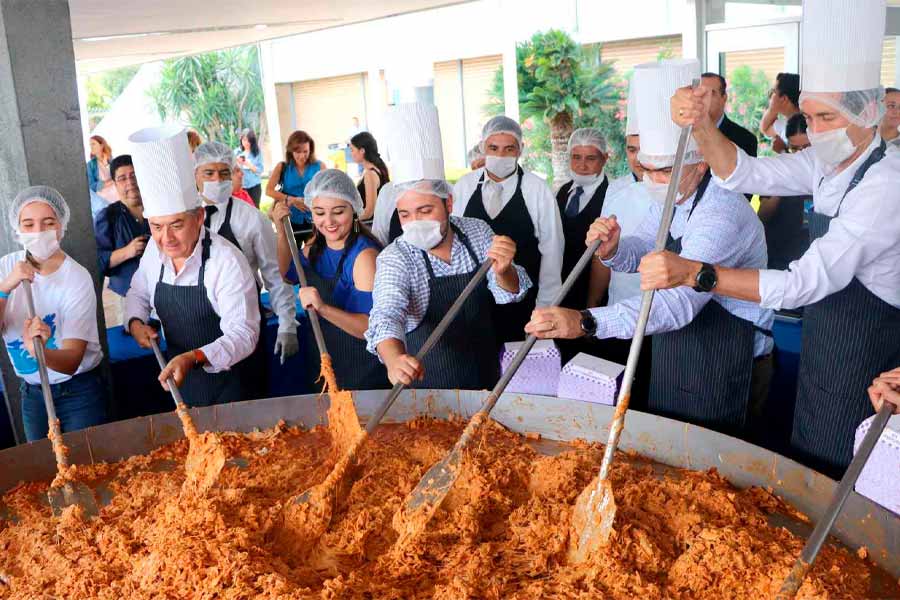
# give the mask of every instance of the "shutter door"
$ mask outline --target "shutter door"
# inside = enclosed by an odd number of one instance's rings
[[[730,80],[733,72],[737,67],[745,65],[750,67],[753,71],[762,70],[769,82],[774,84],[777,74],[784,71],[785,57],[785,47],[776,48],[757,49],[742,51],[735,51],[724,53],[725,74],[726,80]]]
[[[884,87],[896,87],[900,83],[896,77],[896,45],[897,37],[893,36],[889,36],[884,39],[882,66],[882,73],[881,82]]]
[[[444,159],[445,170],[461,168],[464,164],[465,154],[462,105],[460,101],[461,95],[457,61],[436,62],[433,67],[434,83],[434,102],[438,110]]]
[[[656,61],[661,52],[666,51],[671,54],[671,58],[680,58],[682,54],[682,41],[680,35],[606,42],[601,45],[601,58],[604,62],[615,60],[614,67],[619,74],[623,75],[632,70],[636,64]]]
[[[334,162],[327,157],[335,151],[327,149],[330,144],[345,144],[352,125],[351,119],[355,116],[359,118],[361,123],[365,121],[365,109],[364,80],[363,73],[353,75],[295,82],[293,83],[296,120],[296,127],[309,133],[315,142],[317,157],[330,165]]]

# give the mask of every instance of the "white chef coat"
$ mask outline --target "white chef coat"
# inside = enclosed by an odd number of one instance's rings
[[[273,310],[278,316],[279,322],[278,333],[296,332],[297,324],[295,319],[296,311],[293,290],[282,278],[278,264],[275,233],[271,222],[261,211],[238,199],[232,198],[232,209],[230,226],[235,237],[254,274],[259,273],[266,288],[269,292]],[[218,210],[211,216],[210,223],[211,231],[218,232],[225,218],[227,203],[217,206]]]
[[[854,173],[881,141],[877,132],[872,143],[855,162],[840,172],[826,175],[827,169],[816,159],[814,146],[802,152],[762,158],[751,158],[737,148],[737,167],[727,180],[715,179],[718,184],[728,189],[777,196],[813,195],[815,212],[834,217],[826,235],[812,243],[805,255],[790,264],[787,271],[761,270],[759,278],[759,290],[762,306],[773,309],[792,308],[808,305],[843,289],[855,278],[872,293],[894,307],[900,307],[900,176],[900,154],[891,152],[870,168],[859,185],[842,199]]]
[[[214,373],[226,370],[250,355],[255,348],[260,334],[260,319],[255,278],[243,254],[226,239],[214,233],[210,233],[211,242],[210,255],[206,262],[204,281],[207,295],[215,312],[220,316],[221,337],[200,348],[208,359],[208,363],[204,368],[207,372]],[[135,317],[146,323],[155,307],[153,301],[160,274],[160,265],[164,263],[163,282],[172,285],[197,286],[200,271],[203,233],[200,238],[177,276],[174,271],[172,260],[161,252],[154,240],[148,243],[125,299],[125,319],[126,327]]]
[[[630,173],[625,177],[619,179],[625,180],[626,186],[619,184],[611,196],[609,190],[601,212],[601,217],[607,217],[615,215],[621,229],[621,237],[632,236],[647,216],[653,200],[642,183],[635,182],[633,177]],[[617,271],[612,271],[608,291],[609,299],[607,305],[611,306],[627,299],[641,294],[640,283],[640,273],[632,273]]]
[[[36,313],[50,328],[51,336],[45,345],[51,349],[59,349],[66,338],[87,341],[85,352],[75,374],[85,373],[95,368],[100,362],[103,356],[99,341],[95,294],[92,277],[86,269],[67,255],[59,268],[49,275],[36,274],[31,287]],[[40,385],[40,376],[36,359],[27,351],[23,337],[24,324],[28,316],[27,304],[23,285],[18,285],[8,297],[0,326],[5,345],[16,374],[30,384]],[[0,258],[0,279],[7,277],[18,262],[25,260],[25,251],[17,251]],[[55,384],[70,380],[72,375],[55,371],[48,368],[49,382]]]
[[[579,200],[578,213],[582,212],[590,201],[598,188],[607,178],[605,174],[601,174],[603,175],[593,183],[583,187],[583,192]],[[579,186],[573,182],[566,199],[563,209],[563,212]],[[607,188],[605,198],[609,198],[609,188]]]
[[[634,175],[630,171],[625,175],[611,180],[607,189],[606,198],[609,199],[619,194],[620,193],[632,184],[636,182]]]
[[[390,222],[396,207],[396,198],[393,192],[393,182],[387,182],[378,193],[373,218],[372,232],[385,248],[389,243]]]
[[[522,182],[522,192],[527,210],[533,222],[539,250],[542,255],[536,303],[538,307],[551,304],[561,287],[561,273],[564,248],[564,235],[560,216],[556,199],[545,181],[528,171],[524,171]],[[486,171],[483,167],[465,175],[455,184],[453,195],[453,215],[463,216],[469,200],[476,189],[479,181]],[[500,183],[502,187],[501,198],[501,211],[512,198],[515,192],[519,174],[515,172]]]

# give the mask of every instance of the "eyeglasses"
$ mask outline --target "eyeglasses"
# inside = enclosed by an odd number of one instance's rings
[[[137,182],[136,176],[134,172],[133,173],[120,175],[115,177],[115,182],[120,183],[124,183],[130,181]]]

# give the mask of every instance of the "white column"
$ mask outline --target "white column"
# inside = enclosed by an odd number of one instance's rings
[[[383,120],[386,107],[384,100],[385,96],[385,84],[381,74],[381,69],[376,66],[371,66],[367,72],[366,109],[367,129],[378,139],[383,130]]]
[[[259,54],[261,77],[261,82],[263,89],[266,120],[269,138],[269,150],[270,156],[264,158],[265,164],[269,166],[269,170],[278,162],[283,146],[281,133],[276,90],[273,71],[274,67],[270,41],[261,41],[259,45]]]

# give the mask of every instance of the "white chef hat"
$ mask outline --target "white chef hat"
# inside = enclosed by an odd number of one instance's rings
[[[385,139],[385,154],[391,166],[392,180],[398,183],[428,179],[444,179],[444,167],[442,141],[437,109],[434,105],[416,102],[398,104],[388,109],[384,117]]]
[[[637,110],[636,103],[637,97],[635,90],[634,73],[629,77],[628,91],[625,134],[626,136],[635,135],[639,135]]]
[[[886,0],[804,0],[801,28],[801,101],[810,100],[821,102],[837,110],[853,123],[867,128],[875,125],[882,119],[884,90],[881,85],[882,48],[886,22]]]
[[[678,88],[690,86],[694,80],[700,77],[700,64],[696,59],[677,59],[642,64],[635,67],[633,79],[636,111],[640,125],[640,151],[637,157],[642,164],[659,169],[670,167],[674,164],[681,129],[670,117],[670,99]],[[701,156],[695,141],[691,135],[688,140],[685,164],[692,164],[700,162]]]
[[[132,144],[132,158],[136,175],[141,191],[145,218],[167,216],[189,211],[201,206],[194,176],[193,162],[184,129],[180,125],[169,124],[161,126],[142,129],[132,134],[128,139]]]

